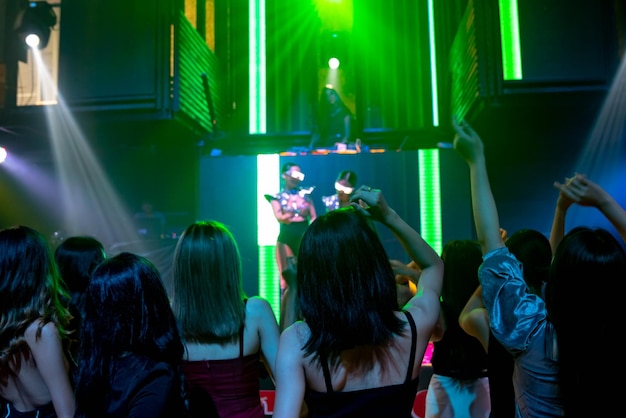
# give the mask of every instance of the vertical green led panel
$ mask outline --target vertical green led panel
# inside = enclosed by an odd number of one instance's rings
[[[266,133],[266,38],[265,15],[265,0],[249,0],[249,107],[249,134],[262,134]]]
[[[435,26],[433,4],[432,0],[428,0],[428,12],[429,34],[430,59],[431,83],[432,106],[433,122],[433,126],[439,126],[438,97],[437,59],[436,54]]]
[[[503,80],[520,80],[523,78],[522,71],[522,64],[520,40],[519,22],[517,0],[499,0],[499,10],[501,37],[503,76]]]
[[[275,253],[275,245],[258,246],[259,264],[259,296],[267,300],[270,304],[278,321],[280,318],[280,283],[278,277],[278,271]]]
[[[275,254],[275,246],[279,231],[279,224],[274,216],[271,205],[265,198],[264,194],[276,194],[280,189],[280,174],[279,157],[276,153],[271,155],[257,155],[257,242],[259,250],[259,296],[267,299],[278,320],[280,313],[280,279]]]
[[[420,232],[424,240],[440,255],[442,251],[442,236],[441,203],[440,174],[439,153],[439,149],[424,149],[418,151],[419,177],[420,213]]]

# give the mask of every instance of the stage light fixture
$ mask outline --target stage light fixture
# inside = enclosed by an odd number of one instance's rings
[[[32,48],[44,49],[47,45],[50,37],[51,29],[57,22],[57,16],[52,5],[44,1],[29,1],[24,9],[19,12],[15,22],[15,30],[21,42]]]
[[[6,159],[8,154],[5,148],[0,146],[0,164],[2,164]]]
[[[320,64],[324,67],[328,67],[332,69],[337,69],[340,65],[344,66],[349,61],[350,51],[348,35],[346,33],[334,32],[329,33],[323,33],[320,39],[319,52]]]

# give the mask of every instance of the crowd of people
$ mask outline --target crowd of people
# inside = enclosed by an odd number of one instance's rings
[[[558,193],[550,238],[528,228],[510,234],[501,227],[490,184],[482,139],[467,122],[455,120],[454,150],[468,165],[476,238],[460,237],[447,243],[440,255],[388,204],[382,190],[357,184],[356,173],[342,170],[335,183],[337,194],[319,217],[308,192],[299,186],[305,174],[291,162],[282,167],[283,190],[267,198],[281,227],[275,252],[285,291],[279,323],[267,300],[244,293],[241,257],[236,240],[225,225],[216,220],[197,221],[188,226],[178,240],[173,259],[173,294],[167,294],[159,270],[146,258],[126,251],[109,257],[96,237],[68,237],[54,250],[41,233],[25,225],[0,229],[0,396],[2,417],[70,418],[131,417],[171,418],[204,417],[264,417],[259,391],[260,373],[267,373],[276,385],[274,417],[411,417],[426,348],[434,344],[432,377],[428,385],[425,417],[538,417],[611,416],[620,409],[619,386],[608,382],[621,348],[610,340],[602,345],[602,362],[592,385],[580,371],[589,354],[588,334],[605,339],[619,325],[619,283],[626,275],[626,212],[608,192],[581,173],[554,185]],[[578,227],[565,231],[566,212],[573,204],[597,209],[611,222],[618,236],[604,228]],[[410,262],[390,260],[376,228],[388,228],[403,247]]]

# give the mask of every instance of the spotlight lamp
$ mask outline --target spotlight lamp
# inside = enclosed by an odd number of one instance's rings
[[[15,23],[15,30],[21,42],[32,48],[44,49],[47,45],[50,37],[51,28],[55,26],[57,22],[57,16],[52,5],[45,1],[28,1],[23,9],[18,12]]]
[[[6,150],[4,147],[0,146],[0,164],[1,164],[6,160],[7,156],[8,155]]]
[[[322,67],[328,67],[332,69],[336,69],[341,65],[348,63],[350,59],[350,43],[348,34],[341,32],[325,32],[320,35],[319,46],[319,62]]]

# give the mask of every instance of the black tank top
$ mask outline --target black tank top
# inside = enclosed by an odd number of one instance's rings
[[[308,410],[308,418],[315,418],[341,417],[345,418],[356,417],[410,417],[417,390],[419,378],[411,379],[415,361],[415,353],[417,333],[415,322],[410,314],[405,312],[408,321],[411,329],[411,351],[407,373],[404,383],[395,385],[345,392],[335,392],[333,389],[327,360],[321,362],[326,384],[327,392],[319,392],[307,389],[305,393],[305,400]]]

